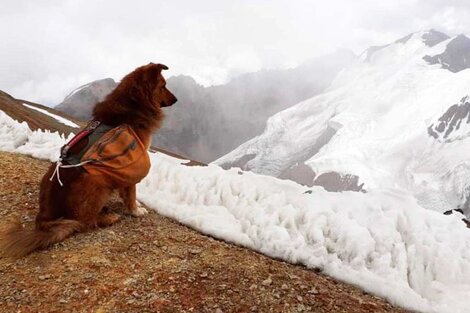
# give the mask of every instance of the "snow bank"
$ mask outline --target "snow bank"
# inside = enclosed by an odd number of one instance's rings
[[[0,110],[0,150],[4,151],[20,153],[32,156],[36,158],[54,161],[58,159],[60,153],[60,149],[72,136],[71,134],[68,139],[56,132],[52,133],[48,131],[44,131],[40,130],[36,131],[32,131],[28,126],[26,122],[19,123]]]
[[[306,188],[295,183],[234,169],[225,171],[214,165],[207,167],[181,167],[179,161],[159,153],[151,155],[152,165],[150,175],[138,186],[139,200],[163,215],[177,220],[206,234],[238,244],[285,261],[323,269],[328,275],[359,286],[365,290],[388,299],[392,302],[411,309],[430,312],[468,312],[468,298],[470,294],[470,232],[461,220],[462,215],[447,216],[421,208],[414,198],[406,196],[403,190],[391,189],[364,194],[351,192],[329,193],[319,187],[306,194]]]
[[[37,111],[41,113],[49,116],[53,118],[59,122],[67,126],[69,126],[75,128],[80,128],[80,126],[73,122],[67,119],[55,114],[51,113],[46,110],[40,108],[24,103],[23,104],[24,106]]]
[[[365,290],[388,299],[392,302],[411,309],[429,312],[468,312],[468,299],[470,295],[470,231],[465,227],[459,214],[447,216],[424,209],[402,190],[386,189],[365,194],[351,192],[329,193],[320,188],[308,189],[295,183],[234,169],[225,171],[214,165],[206,167],[189,167],[181,165],[182,161],[160,153],[151,154],[152,167],[149,174],[138,186],[138,199],[161,214],[174,219],[206,234],[235,243],[285,261],[322,269],[325,273],[343,281],[358,285]],[[25,123],[18,123],[0,111],[0,150],[24,153],[42,159],[55,160],[66,139],[55,133],[31,131]]]

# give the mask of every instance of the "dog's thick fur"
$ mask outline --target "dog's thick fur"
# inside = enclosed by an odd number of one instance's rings
[[[122,185],[117,182],[110,184],[103,177],[90,175],[75,168],[67,168],[61,169],[61,177],[64,187],[60,186],[57,179],[50,180],[55,168],[53,163],[42,179],[40,186],[39,211],[36,220],[34,230],[23,229],[19,223],[5,227],[0,234],[0,250],[4,256],[13,257],[20,257],[38,249],[42,249],[61,241],[76,232],[81,232],[100,227],[108,226],[119,220],[119,215],[101,211],[114,190],[118,190],[120,195],[123,200],[127,213],[137,216],[145,214],[147,210],[137,206],[135,185]],[[150,63],[135,70],[126,76],[111,94],[95,106],[93,113],[93,118],[111,126],[126,124],[131,126],[144,144],[149,147],[153,131],[159,128],[164,117],[161,107],[171,106],[177,101],[176,97],[166,89],[166,83],[161,73],[163,69],[168,69],[165,65]]]

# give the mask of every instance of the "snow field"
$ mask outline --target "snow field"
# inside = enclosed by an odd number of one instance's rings
[[[37,111],[41,113],[49,116],[53,118],[64,125],[76,128],[80,128],[80,126],[73,122],[67,119],[55,114],[51,113],[46,110],[40,108],[24,103],[23,104],[24,106]]]

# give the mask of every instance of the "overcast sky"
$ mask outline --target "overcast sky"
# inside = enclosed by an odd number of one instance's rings
[[[119,1],[115,0],[2,0],[0,4],[0,89],[16,97],[55,106],[71,91],[80,85],[105,77],[119,79],[137,66],[151,62],[159,62],[170,66],[167,75],[189,74],[203,85],[220,84],[241,73],[266,68],[284,68],[294,66],[310,58],[347,47],[358,54],[371,45],[385,44],[415,31],[434,28],[450,35],[470,32],[470,0],[331,0],[325,1],[309,0],[174,0],[170,1],[148,0]]]

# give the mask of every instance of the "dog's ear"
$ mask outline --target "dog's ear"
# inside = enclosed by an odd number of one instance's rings
[[[162,69],[163,70],[167,70],[168,68],[166,65],[160,64],[149,63],[145,68],[146,68],[146,76],[150,81],[154,81],[158,80],[161,76]]]
[[[162,70],[168,70],[169,69],[166,65],[162,64],[156,64],[157,66],[158,67]]]
[[[147,66],[148,69],[151,70],[158,71],[167,70],[169,69],[166,65],[158,63],[159,64],[157,64],[150,62]]]

